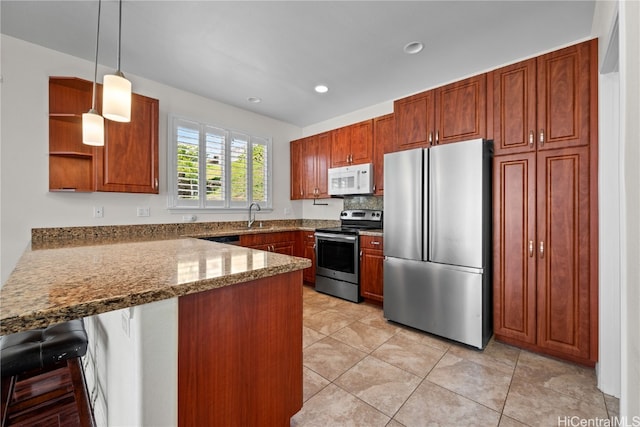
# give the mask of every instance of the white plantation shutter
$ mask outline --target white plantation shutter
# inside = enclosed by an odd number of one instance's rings
[[[257,137],[252,137],[251,142],[252,152],[251,156],[252,162],[252,192],[253,190],[252,201],[266,205],[269,200],[268,185],[269,181],[270,181],[268,164],[270,154],[268,148],[268,139]]]
[[[223,129],[207,126],[205,135],[206,171],[206,195],[205,206],[224,207],[227,193],[226,185],[227,181],[225,173],[227,168],[226,163],[226,150],[227,132]]]
[[[177,167],[176,171],[177,187],[177,206],[183,206],[195,207],[199,206],[200,189],[199,158],[200,133],[198,123],[181,120],[176,123],[175,129],[177,149]]]
[[[248,171],[249,141],[249,136],[242,133],[232,132],[230,144],[231,178],[231,206],[248,206],[248,195],[249,175]]]
[[[245,133],[234,131],[181,118],[170,117],[173,142],[169,148],[170,167],[173,172],[170,184],[171,191],[170,208],[215,209],[239,209],[248,207],[254,201],[259,203],[262,208],[271,208],[270,188],[271,184],[271,140],[267,138],[252,136]]]

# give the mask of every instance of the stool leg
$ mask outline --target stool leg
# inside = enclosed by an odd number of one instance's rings
[[[1,404],[0,411],[0,426],[5,427],[8,410],[9,405],[13,391],[15,386],[16,378],[14,375],[9,377],[1,377],[1,383],[0,400]]]
[[[92,411],[89,403],[89,399],[80,358],[67,360],[68,367],[69,369],[74,390],[74,394],[80,421],[82,427],[94,427],[95,423]]]

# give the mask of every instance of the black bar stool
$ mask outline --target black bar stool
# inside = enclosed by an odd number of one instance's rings
[[[94,422],[88,398],[80,358],[87,352],[88,338],[82,320],[73,320],[40,329],[26,331],[0,337],[0,370],[2,382],[1,393],[1,425],[41,424],[93,426]]]

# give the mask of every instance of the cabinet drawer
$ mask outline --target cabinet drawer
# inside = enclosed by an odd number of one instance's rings
[[[383,238],[380,236],[360,236],[360,241],[361,249],[370,249],[383,251]]]

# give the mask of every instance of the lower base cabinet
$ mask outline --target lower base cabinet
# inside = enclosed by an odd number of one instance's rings
[[[374,236],[360,236],[360,295],[366,300],[378,302],[383,302],[383,241],[382,237]]]
[[[303,279],[305,283],[315,284],[316,267],[315,240],[315,235],[313,231],[301,231],[302,237],[302,252],[300,256],[304,258],[310,259],[312,262],[312,266],[308,268],[303,270]]]
[[[240,236],[240,245],[246,247],[293,256],[296,254],[296,239],[295,232],[276,232],[272,233],[261,233],[244,235]]]

